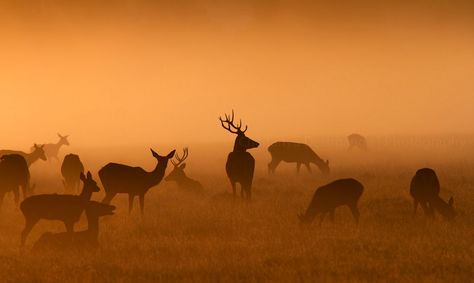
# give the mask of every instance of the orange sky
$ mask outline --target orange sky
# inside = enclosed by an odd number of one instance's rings
[[[352,132],[377,135],[394,134],[417,134],[472,133],[474,117],[474,35],[472,22],[464,17],[465,8],[439,1],[442,13],[418,7],[383,8],[369,5],[359,8],[352,15],[342,1],[340,6],[323,5],[304,11],[305,4],[272,6],[269,0],[267,6],[247,1],[242,4],[221,4],[211,1],[200,1],[200,5],[179,1],[182,6],[161,3],[158,7],[132,5],[125,9],[90,6],[62,6],[53,1],[42,1],[51,5],[31,6],[0,5],[2,19],[0,54],[0,81],[2,146],[25,146],[35,141],[54,141],[56,132],[70,134],[72,140],[80,144],[129,143],[220,140],[229,138],[217,121],[217,117],[233,108],[249,127],[249,135],[255,138],[286,139],[326,135],[345,135]]]

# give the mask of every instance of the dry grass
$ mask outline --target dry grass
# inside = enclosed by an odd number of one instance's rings
[[[127,215],[127,197],[119,196],[113,203],[118,206],[117,214],[101,220],[100,248],[96,253],[35,255],[19,249],[19,236],[24,222],[20,212],[14,208],[10,196],[6,198],[0,219],[0,281],[85,282],[199,281],[242,282],[279,281],[323,282],[327,281],[464,282],[472,281],[474,273],[474,165],[468,156],[460,154],[457,160],[434,158],[427,164],[438,170],[443,189],[441,194],[445,199],[453,193],[460,215],[455,223],[449,224],[438,217],[434,222],[428,221],[420,214],[414,219],[408,185],[415,169],[423,165],[425,161],[403,162],[404,156],[393,162],[388,162],[390,156],[365,158],[358,156],[344,162],[342,155],[334,158],[332,179],[350,176],[359,179],[366,188],[360,203],[361,223],[356,227],[347,208],[340,208],[336,213],[336,223],[325,222],[321,228],[316,225],[303,229],[298,225],[296,214],[307,205],[316,187],[326,182],[317,174],[310,176],[304,172],[298,177],[294,177],[293,167],[283,166],[276,177],[268,177],[264,171],[267,158],[259,160],[259,168],[255,181],[253,200],[249,205],[229,199],[230,188],[222,171],[222,161],[209,160],[213,165],[208,169],[192,170],[197,161],[188,166],[189,174],[200,179],[207,189],[206,196],[194,196],[179,192],[173,184],[162,184],[148,193],[146,200],[146,218],[140,219],[137,206],[132,216]],[[58,177],[44,172],[54,171],[55,166],[44,165],[46,169],[34,169],[35,177],[43,191],[51,191]],[[63,231],[62,224],[44,221],[36,226],[27,242],[29,247],[44,231]],[[86,224],[83,218],[76,228],[83,228]],[[103,195],[98,194],[93,198],[101,199]],[[104,162],[99,159],[95,168]]]

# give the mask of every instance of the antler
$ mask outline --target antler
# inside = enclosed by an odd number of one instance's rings
[[[221,122],[222,127],[228,131],[235,134],[244,133],[247,131],[248,127],[246,124],[245,130],[242,131],[241,129],[242,125],[242,121],[241,119],[238,125],[234,125],[234,110],[232,110],[232,115],[230,116],[229,117],[226,113],[225,116],[225,120],[222,119],[222,117],[218,117]],[[235,129],[236,130],[232,130],[231,127]],[[226,122],[227,126],[226,128],[225,124]]]
[[[180,157],[177,152],[175,156],[175,157],[177,161],[176,163],[174,160],[171,160],[171,163],[176,167],[182,164],[187,158],[189,154],[188,153],[188,148],[184,148],[183,151],[183,155],[184,156]]]

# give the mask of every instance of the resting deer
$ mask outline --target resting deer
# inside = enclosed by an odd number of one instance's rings
[[[164,176],[168,161],[170,159],[174,156],[175,150],[171,151],[167,156],[161,156],[151,149],[152,155],[157,161],[154,171],[148,172],[139,167],[133,167],[126,165],[114,163],[110,163],[103,167],[99,172],[99,176],[104,187],[106,195],[102,202],[108,204],[119,193],[124,193],[129,195],[129,214],[131,213],[133,206],[133,201],[135,196],[139,196],[140,206],[142,216],[144,213],[144,197],[147,191],[160,183]]]
[[[335,208],[345,205],[349,207],[357,225],[358,223],[360,214],[358,208],[358,202],[363,192],[364,188],[361,183],[354,179],[340,179],[320,187],[316,190],[309,206],[304,214],[300,213],[298,216],[302,224],[308,224],[312,222],[315,217],[319,214],[321,215],[319,225],[320,227],[328,212],[331,220],[334,221]]]
[[[422,168],[417,171],[410,184],[410,193],[414,200],[414,216],[416,212],[419,203],[428,217],[434,217],[434,210],[441,214],[446,220],[453,220],[456,215],[453,205],[455,203],[452,196],[447,203],[439,197],[440,187],[439,181],[435,171],[429,168]]]
[[[25,218],[25,227],[21,235],[21,245],[23,246],[27,237],[33,228],[40,219],[57,220],[63,221],[69,234],[73,232],[74,225],[79,219],[86,205],[90,200],[93,192],[97,192],[100,190],[95,181],[94,181],[90,172],[88,172],[86,177],[82,172],[80,178],[84,184],[83,189],[80,195],[67,195],[49,194],[37,195],[26,198],[21,204],[20,208]]]
[[[349,135],[347,138],[349,143],[349,147],[348,150],[352,150],[353,148],[357,148],[362,151],[366,151],[367,149],[367,145],[366,138],[363,136],[359,134],[354,134],[356,133]]]
[[[53,233],[47,232],[41,235],[38,241],[33,246],[32,251],[36,252],[47,251],[47,252],[54,251],[83,251],[87,249],[96,249],[99,245],[98,239],[99,231],[99,219],[100,217],[114,214],[115,206],[100,203],[93,201],[89,201],[85,207],[85,213],[87,218],[88,226],[87,230],[71,233],[64,232],[62,233]]]
[[[238,125],[234,124],[234,112],[233,110],[231,116],[225,115],[225,121],[220,117],[219,119],[223,128],[229,132],[238,136],[235,139],[233,151],[229,153],[226,164],[226,172],[232,186],[234,198],[236,195],[236,183],[240,183],[241,187],[241,197],[244,198],[244,192],[248,201],[251,199],[251,191],[255,165],[255,160],[251,154],[247,152],[248,149],[257,148],[259,144],[246,136],[245,133],[248,128],[246,125],[245,130],[241,130],[242,124],[241,120]]]
[[[80,184],[80,173],[84,173],[84,167],[78,155],[74,154],[69,154],[65,156],[61,166],[61,173],[63,177],[63,183],[66,193],[75,193],[79,190]]]
[[[177,154],[175,155],[176,161],[170,160],[174,167],[173,171],[164,179],[167,181],[175,181],[180,189],[187,191],[199,193],[203,191],[203,187],[202,187],[201,183],[186,176],[184,170],[186,166],[186,163],[183,163],[187,158],[189,154],[188,152],[188,148],[183,149],[183,156],[181,157]]]
[[[44,147],[46,145],[40,145],[34,144],[32,148],[32,152],[30,153],[26,153],[22,151],[10,150],[0,150],[0,156],[6,155],[9,154],[18,154],[24,157],[27,162],[28,167],[29,167],[35,162],[40,159],[44,161],[48,160],[45,154]]]
[[[68,146],[70,145],[68,141],[68,139],[69,135],[63,136],[62,135],[58,133],[59,141],[56,143],[49,143],[44,145],[44,150],[46,154],[50,161],[54,158],[58,161],[59,161],[58,154],[60,149],[62,145]]]
[[[297,174],[299,173],[301,165],[304,164],[309,172],[312,172],[310,165],[312,163],[316,165],[321,171],[324,175],[328,175],[330,170],[329,167],[329,160],[324,161],[306,144],[290,142],[276,142],[267,148],[271,155],[272,159],[268,166],[269,173],[274,174],[275,171],[280,162],[283,161],[292,163],[296,163]]]
[[[16,206],[18,207],[20,196],[19,187],[21,187],[23,194],[23,198],[26,198],[30,190],[32,190],[29,185],[30,181],[30,174],[28,166],[26,161],[24,157],[18,154],[9,154],[3,155],[0,159],[0,208],[2,205],[5,194],[9,192],[13,192]]]

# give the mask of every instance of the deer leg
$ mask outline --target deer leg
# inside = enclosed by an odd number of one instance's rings
[[[27,236],[28,236],[32,229],[39,220],[39,219],[34,218],[36,219],[26,219],[25,227],[23,230],[21,234],[21,246],[25,246],[24,245],[26,241]]]
[[[241,192],[241,198],[244,199],[245,197],[245,191],[246,189],[244,185],[242,184],[240,184]]]
[[[432,216],[433,218],[434,214],[433,210],[428,204],[428,202],[420,202],[420,204],[424,211],[426,216],[431,218]]]
[[[360,213],[358,209],[357,204],[353,204],[349,206],[349,207],[357,225],[359,224]]]
[[[15,203],[17,208],[19,207],[19,202],[20,194],[18,186],[17,188],[13,190],[14,200]]]
[[[144,194],[140,194],[142,195],[139,195],[139,200],[141,212],[142,217],[144,214]]]
[[[106,195],[102,201],[102,203],[109,204],[110,204],[111,200],[115,197],[116,193],[110,192],[106,192]]]
[[[281,161],[282,160],[278,160],[272,159],[270,163],[268,165],[269,174],[274,174],[277,167]]]
[[[327,212],[323,212],[322,214],[321,212],[319,226],[320,227],[322,226],[322,222],[323,222],[327,214]]]
[[[310,166],[310,163],[305,163],[305,166],[310,174],[312,174],[312,170]]]
[[[66,229],[66,230],[68,234],[72,234],[74,231],[74,223],[72,222],[64,222]]]
[[[236,195],[236,183],[232,181],[231,180],[231,184],[233,192],[233,196],[235,199]]]
[[[301,163],[299,162],[298,161],[296,167],[297,170],[297,174],[299,174],[301,166]]]
[[[129,195],[129,215],[130,215],[133,208],[134,195],[130,194]]]

